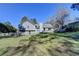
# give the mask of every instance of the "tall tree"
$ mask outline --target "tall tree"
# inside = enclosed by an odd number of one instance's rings
[[[34,18],[32,19],[31,20],[32,24],[37,24],[37,20]]]
[[[11,27],[11,23],[8,21],[4,22],[5,25],[10,25]]]
[[[69,14],[68,10],[67,10],[63,8],[62,8],[58,10],[56,15],[52,17],[49,18],[50,21],[48,22],[51,23],[55,30],[56,27],[56,29],[63,26],[65,21],[64,21],[67,16],[68,18]]]
[[[2,23],[0,23],[0,32],[4,33],[9,32],[8,28]]]
[[[20,23],[21,25],[28,20],[28,17],[24,16],[23,16]]]
[[[14,26],[13,27],[9,21],[5,21],[7,22],[4,22],[4,25],[8,28],[8,32],[16,32],[17,30]]]
[[[20,24],[18,26],[20,32],[25,32],[25,28]]]
[[[28,17],[24,16],[23,16],[21,20],[19,26],[18,24],[18,28],[20,32],[24,32],[25,30],[25,29],[22,25],[24,22],[29,21]]]
[[[62,25],[63,27],[65,20],[65,18],[69,16],[69,13],[67,9],[63,8],[62,8],[58,10],[56,18],[58,22],[58,19],[61,26]]]
[[[10,25],[11,23],[10,24],[7,22],[3,23],[0,23],[0,31],[4,33],[14,32],[18,31],[17,30],[14,26]]]

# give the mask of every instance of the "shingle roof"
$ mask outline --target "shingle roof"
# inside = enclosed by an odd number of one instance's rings
[[[50,24],[43,24],[43,27],[48,28],[52,28],[52,25]]]

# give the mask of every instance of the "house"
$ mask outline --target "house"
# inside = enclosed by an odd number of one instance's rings
[[[31,21],[28,20],[22,24],[22,25],[25,29],[25,32],[23,33],[24,35],[29,34],[35,34],[39,33],[39,25],[37,24],[33,24]]]
[[[54,32],[54,30],[51,24],[47,23],[46,23],[44,24],[43,25],[43,32]]]
[[[75,21],[75,22],[70,23],[64,26],[65,29],[66,27],[65,31],[79,31],[79,21]]]
[[[74,21],[76,22],[72,22],[64,25],[54,32],[70,32],[79,31],[79,21]]]

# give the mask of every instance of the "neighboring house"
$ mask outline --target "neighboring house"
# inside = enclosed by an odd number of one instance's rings
[[[54,32],[68,32],[79,31],[79,21],[74,21],[76,22],[72,22],[65,25],[61,27],[57,30]]]
[[[64,28],[66,28],[65,32],[66,31],[79,31],[79,21],[75,21],[75,22],[70,23],[64,26]]]
[[[35,34],[39,33],[39,25],[37,24],[32,24],[31,21],[27,20],[27,21],[22,24],[22,25],[25,29],[25,33],[23,34]]]
[[[45,23],[44,25],[43,23],[43,32],[54,32],[54,30],[51,24],[49,24]]]

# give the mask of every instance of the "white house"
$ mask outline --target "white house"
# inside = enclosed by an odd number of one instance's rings
[[[27,20],[27,21],[22,24],[22,25],[25,29],[25,33],[23,34],[35,34],[39,33],[39,25],[37,24],[32,24],[31,22]]]
[[[54,32],[54,30],[51,24],[43,24],[43,32]]]

